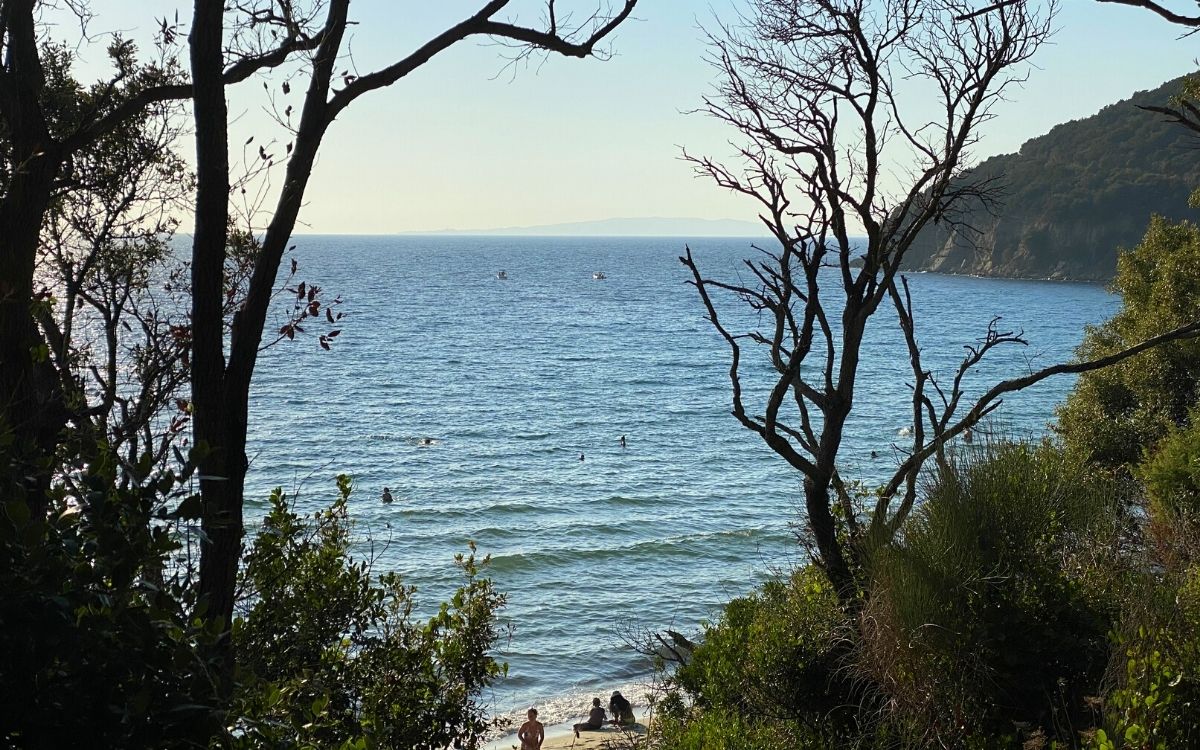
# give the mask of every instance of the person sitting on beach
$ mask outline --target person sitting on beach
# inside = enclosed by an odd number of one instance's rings
[[[601,702],[599,698],[594,698],[592,707],[589,713],[589,717],[586,722],[573,724],[573,730],[576,738],[580,738],[580,731],[597,731],[602,729],[607,720],[605,709],[601,706]]]
[[[609,706],[609,712],[613,715],[612,723],[622,726],[630,726],[637,723],[631,703],[621,695],[620,691],[614,691],[610,699]]]
[[[521,750],[539,750],[542,746],[545,736],[544,727],[537,719],[538,712],[536,708],[530,707],[527,713],[527,720],[520,728],[517,734],[517,738],[521,741]]]

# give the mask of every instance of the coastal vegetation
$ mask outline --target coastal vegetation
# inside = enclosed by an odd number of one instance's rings
[[[1001,92],[1043,37],[1042,22],[1020,3],[922,8],[899,3],[878,16],[865,6],[757,0],[741,24],[722,27],[712,40],[723,85],[704,110],[740,133],[744,162],[736,167],[692,157],[700,172],[758,202],[775,246],[746,263],[751,283],[705,277],[690,253],[683,258],[709,318],[730,349],[733,416],[802,476],[804,500],[801,540],[810,544],[809,562],[727,605],[688,649],[667,648],[663,637],[644,644],[663,668],[656,703],[660,748],[933,747],[976,748],[1176,748],[1200,743],[1196,589],[1200,569],[1197,506],[1197,370],[1193,361],[1200,297],[1195,278],[1196,226],[1155,215],[1138,246],[1122,254],[1112,285],[1123,305],[1110,321],[1087,330],[1075,361],[1032,371],[966,396],[962,380],[993,348],[1027,343],[994,320],[949,376],[923,367],[918,313],[901,270],[915,263],[921,232],[967,231],[979,205],[1004,215],[997,160],[963,171],[962,149],[988,111],[990,86]],[[852,406],[863,332],[883,303],[890,302],[907,346],[913,439],[891,481],[866,489],[839,475],[837,456]],[[973,437],[999,397],[1063,372],[1079,374],[1053,437],[1037,442]],[[906,122],[893,71],[904,70],[906,86],[928,75],[946,100],[937,120]],[[875,168],[889,144],[882,132],[908,142],[914,179],[898,192],[881,188]],[[759,313],[762,329],[730,330],[713,299],[729,292]],[[1175,81],[1174,118],[1167,141],[1192,137],[1190,87]],[[1019,200],[1042,205],[1042,182],[1017,178]],[[1076,124],[1028,146],[1044,170],[1047,148]],[[1125,153],[1152,152],[1150,160],[1175,159],[1154,138]],[[866,239],[853,243],[844,228],[849,215],[866,228]],[[922,45],[927,38],[952,39],[950,58]],[[1105,121],[1152,116],[1129,107]],[[763,405],[747,405],[747,393],[768,394]],[[1084,180],[1088,201],[1105,190]],[[749,365],[769,361],[771,380]],[[1147,128],[1117,128],[1130,140]],[[1196,184],[1176,185],[1182,202]]]
[[[0,502],[0,701],[0,743],[7,747],[476,747],[493,724],[478,696],[505,671],[493,656],[503,598],[486,577],[487,559],[459,556],[464,582],[429,618],[414,616],[415,592],[395,573],[380,574],[352,550],[353,523],[345,509],[352,485],[343,477],[328,510],[302,517],[279,492],[251,545],[244,544],[249,390],[260,350],[307,334],[328,350],[340,332],[339,301],[298,277],[298,263],[284,261],[322,142],[339,114],[365,94],[394,85],[452,46],[477,38],[503,45],[510,65],[541,56],[604,57],[607,41],[638,4],[549,3],[526,24],[506,0],[493,0],[372,72],[348,72],[349,1],[197,3],[191,19],[145,17],[157,31],[142,47],[119,34],[92,37],[90,3],[0,0]],[[261,80],[287,142],[265,138],[242,167],[231,166],[227,92],[253,76]],[[77,81],[73,67],[104,38],[108,70],[94,84]],[[183,216],[191,223],[190,259],[182,259],[170,240]],[[280,295],[293,299],[278,330],[267,328],[268,310],[281,307]],[[185,147],[196,155],[192,170],[177,153]],[[270,189],[273,173],[282,172],[281,188]]]
[[[903,274],[929,228],[956,225],[965,206],[994,199],[992,174],[963,171],[980,126],[1051,36],[1054,6],[1006,0],[983,10],[964,0],[894,0],[876,14],[867,0],[753,0],[743,25],[725,25],[711,38],[721,85],[703,108],[744,138],[738,165],[688,154],[698,172],[756,201],[776,246],[746,264],[748,283],[708,277],[689,249],[682,259],[710,321],[729,348],[733,416],[800,475],[806,562],[727,605],[695,641],[676,633],[657,638],[662,669],[653,742],[662,748],[1005,747],[1176,748],[1200,743],[1200,351],[1200,229],[1159,216],[1118,265],[1113,287],[1124,299],[1115,318],[1086,332],[1077,360],[1008,378],[970,396],[963,379],[996,349],[1028,343],[994,319],[947,378],[923,365],[918,313]],[[497,657],[505,600],[472,542],[453,561],[462,575],[444,603],[423,604],[400,572],[375,570],[370,535],[349,514],[354,482],[342,475],[318,511],[301,512],[296,493],[273,492],[264,518],[246,518],[250,387],[261,350],[307,336],[328,351],[341,333],[340,303],[286,258],[321,145],[343,111],[365,94],[396,84],[448,48],[478,37],[503,44],[517,63],[532,55],[599,56],[638,3],[585,4],[573,23],[554,0],[527,26],[495,0],[373,73],[348,72],[349,1],[198,3],[190,24],[161,18],[153,53],[114,36],[107,79],[78,81],[76,52],[45,14],[62,11],[87,25],[87,4],[0,0],[0,745],[17,748],[102,747],[356,748],[478,748],[499,724],[481,697],[507,673]],[[911,443],[884,486],[867,488],[842,475],[844,432],[854,413],[865,331],[894,312],[910,369]],[[1052,438],[1034,443],[970,437],[1008,394],[1058,374],[1080,375]],[[228,88],[262,75],[292,140],[255,146],[245,175],[231,165]],[[716,297],[729,293],[759,314],[762,329],[734,330]],[[243,189],[282,171],[274,205],[242,201]],[[898,190],[882,179],[886,164],[906,164],[913,179]],[[1106,201],[1130,195],[1101,178],[1080,184]],[[1168,146],[1149,139],[1142,172],[1154,173]],[[910,108],[909,85],[934,96],[937,113]],[[1141,128],[1117,128],[1113,140],[1140,139]],[[184,143],[197,154],[194,174],[180,154]],[[1139,158],[1120,152],[1121,169],[1134,172]],[[1184,89],[1177,120],[1192,124]],[[266,325],[270,309],[285,311],[279,328]],[[767,389],[742,388],[767,372]],[[185,215],[195,233],[174,237]]]

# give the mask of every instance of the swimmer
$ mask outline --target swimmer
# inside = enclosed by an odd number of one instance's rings
[[[584,454],[582,453],[580,453],[578,461],[579,460],[580,462],[584,462],[585,458]]]
[[[875,450],[871,450],[870,455],[872,459],[878,458],[878,452]]]
[[[620,438],[619,443],[621,448],[625,448],[627,447],[626,442],[626,438],[623,434]]]
[[[389,489],[386,485],[383,489],[381,499],[384,504],[390,504],[394,502],[394,499]]]

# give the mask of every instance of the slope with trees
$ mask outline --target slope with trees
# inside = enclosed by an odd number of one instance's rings
[[[1062,124],[1023,144],[1018,153],[988,158],[959,177],[963,183],[990,183],[994,189],[988,196],[969,199],[919,233],[906,260],[905,269],[1008,277],[1059,278],[1106,281],[1116,272],[1117,249],[1137,244],[1152,213],[1178,220],[1198,215],[1188,204],[1189,193],[1200,183],[1200,164],[1194,157],[1195,135],[1142,108],[1171,106],[1172,99],[1183,92],[1186,79],[1176,79],[1106,107],[1094,116]]]

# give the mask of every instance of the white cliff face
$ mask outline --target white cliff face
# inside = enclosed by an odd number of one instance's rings
[[[984,227],[944,229],[923,233],[906,258],[906,268],[944,273],[1019,278],[1060,279],[1103,282],[1113,278],[1119,249],[1135,246],[1140,240],[1150,216],[1132,213],[1111,215],[1104,222],[1022,216],[990,217]]]

